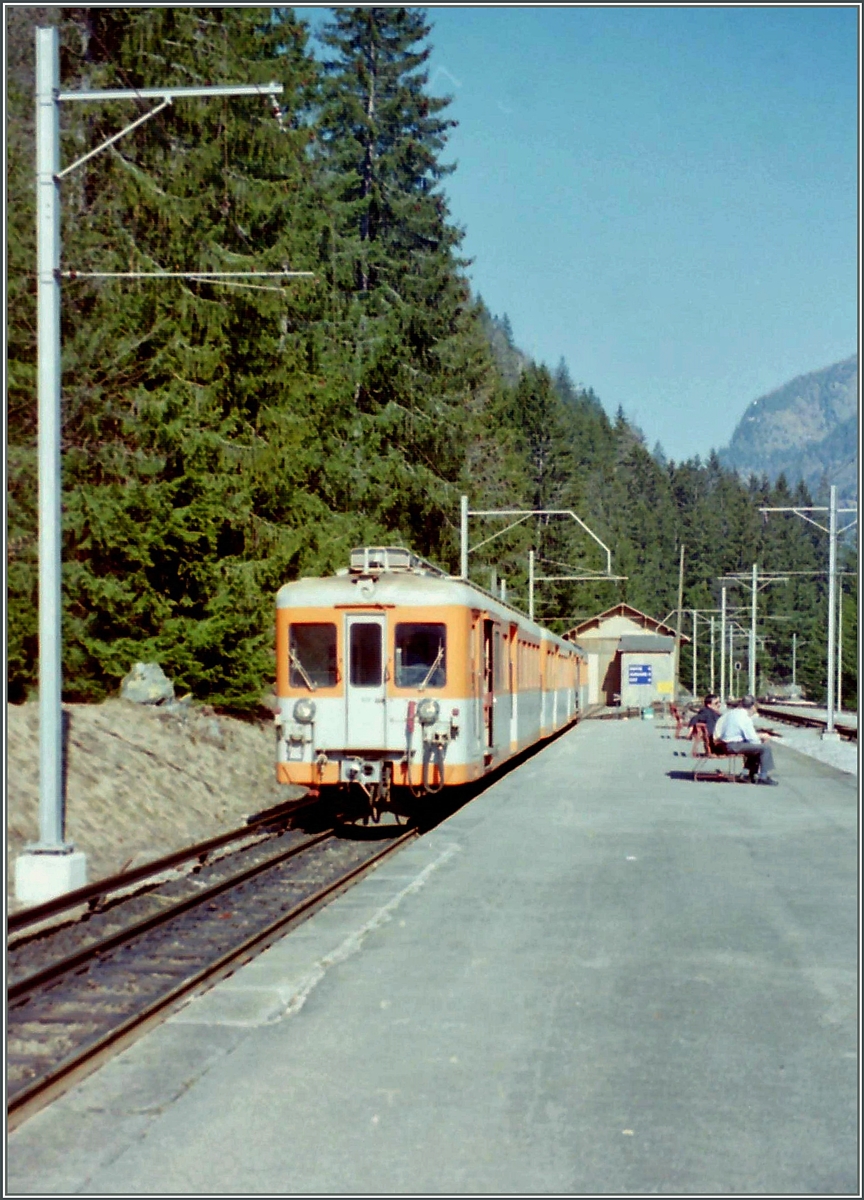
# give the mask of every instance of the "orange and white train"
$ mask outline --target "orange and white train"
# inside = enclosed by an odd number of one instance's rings
[[[375,819],[402,788],[416,797],[473,781],[576,720],[587,696],[587,665],[582,651],[470,582],[449,575],[402,548],[360,548],[351,552],[349,567],[328,578],[307,578],[284,585],[277,594],[276,633],[277,673],[277,780],[318,790],[345,789],[361,797]]]

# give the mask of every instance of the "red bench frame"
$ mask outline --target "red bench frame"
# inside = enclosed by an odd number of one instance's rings
[[[670,712],[676,723],[676,730],[675,735],[676,739],[680,738],[682,729],[686,729],[686,715],[683,710],[679,708],[675,703],[669,703]]]
[[[720,779],[730,782],[737,782],[744,765],[744,754],[727,749],[720,754],[712,750],[711,741],[707,727],[704,723],[699,722],[692,729],[692,757],[698,761],[719,763],[725,760],[726,764],[725,773],[718,765],[712,770],[701,770],[694,765],[693,779],[698,780],[702,778],[716,780]],[[741,771],[736,767],[735,760],[741,758]]]

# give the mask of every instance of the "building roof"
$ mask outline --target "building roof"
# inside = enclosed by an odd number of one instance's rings
[[[644,635],[623,635],[620,640],[619,649],[622,653],[668,653],[674,650],[675,641],[674,637],[646,634]]]
[[[580,635],[600,625],[603,621],[616,617],[626,617],[641,625],[647,630],[657,634],[664,634],[674,638],[675,630],[664,623],[642,612],[634,607],[622,602],[603,612],[590,618],[569,630],[564,636],[569,640],[577,640]],[[689,638],[681,633],[681,643],[689,642]]]

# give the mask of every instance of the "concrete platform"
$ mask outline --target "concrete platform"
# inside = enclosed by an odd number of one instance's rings
[[[859,1195],[857,1132],[857,785],[854,777],[778,745],[778,788],[690,781],[685,747],[652,721],[586,722],[552,744],[308,922],[8,1136],[7,1194],[686,1194]]]

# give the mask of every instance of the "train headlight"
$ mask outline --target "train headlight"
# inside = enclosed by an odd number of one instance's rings
[[[315,716],[316,708],[314,701],[308,698],[301,698],[296,701],[293,710],[293,717],[299,723],[304,724],[308,724],[313,722]]]
[[[417,707],[417,715],[418,719],[422,725],[426,726],[434,724],[437,720],[439,715],[439,704],[437,700],[427,697],[420,701]]]

